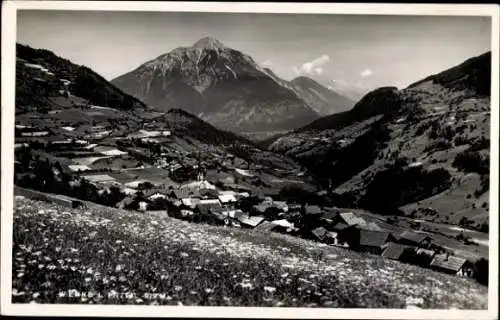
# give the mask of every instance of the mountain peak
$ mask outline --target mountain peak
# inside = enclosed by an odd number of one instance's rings
[[[195,43],[194,43],[193,47],[197,48],[214,49],[225,49],[226,47],[219,40],[214,37],[210,36],[207,36],[202,38]]]

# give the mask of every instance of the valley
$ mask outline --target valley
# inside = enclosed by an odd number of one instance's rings
[[[18,302],[43,302],[88,303],[99,297],[99,303],[170,304],[202,305],[431,308],[435,307],[484,308],[488,280],[490,89],[491,53],[487,53],[404,88],[384,87],[371,91],[356,103],[303,76],[287,82],[268,69],[260,67],[249,55],[227,47],[213,37],[205,37],[189,47],[181,47],[145,63],[134,70],[109,82],[88,68],[77,65],[48,51],[17,44],[15,143],[15,248],[14,299]],[[52,281],[61,282],[60,293],[30,282],[31,277],[41,277],[36,265],[50,268]],[[119,282],[135,273],[155,280],[135,281],[122,293]],[[77,290],[61,280],[58,272],[75,275]],[[47,265],[32,257],[34,250],[53,260],[63,263]],[[111,253],[112,261],[87,257],[93,251]],[[146,290],[160,290],[164,299],[143,298]],[[461,292],[441,302],[442,293],[455,289]],[[150,262],[136,270],[140,255],[145,255]],[[205,284],[186,285],[191,276]],[[107,276],[86,276],[89,269]],[[371,284],[362,276],[368,267]],[[464,301],[470,292],[476,298]],[[90,288],[99,284],[100,293]],[[245,298],[247,288],[253,295]],[[35,226],[40,234],[29,231]],[[240,289],[231,289],[237,281]],[[281,266],[296,263],[298,267]]]

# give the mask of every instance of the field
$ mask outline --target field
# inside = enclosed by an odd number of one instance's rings
[[[193,224],[167,217],[162,218],[146,214],[125,211],[94,205],[85,209],[68,209],[49,203],[30,200],[16,195],[14,216],[13,269],[13,302],[109,304],[150,304],[173,305],[232,306],[335,307],[403,308],[412,306],[427,308],[483,309],[487,307],[487,289],[472,280],[444,275],[420,268],[278,234]]]

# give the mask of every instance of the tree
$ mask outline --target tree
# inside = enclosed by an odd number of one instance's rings
[[[488,286],[489,268],[489,263],[488,259],[482,258],[481,258],[475,262],[473,269],[473,275],[476,280],[480,283],[484,285]]]
[[[299,187],[295,186],[284,186],[279,193],[279,197],[287,201],[299,203],[308,203],[315,204],[319,202],[318,196],[314,193]]]
[[[483,156],[477,151],[466,150],[462,153],[458,154],[454,159],[453,166],[465,172],[475,172],[479,174],[485,175],[489,173],[489,158],[487,155]]]
[[[480,224],[477,228],[478,231],[486,233],[489,233],[489,224],[488,222],[484,222]]]
[[[146,181],[144,182],[143,182],[139,184],[138,185],[138,189],[141,190],[147,190],[153,188],[154,186],[151,182],[147,181]]]

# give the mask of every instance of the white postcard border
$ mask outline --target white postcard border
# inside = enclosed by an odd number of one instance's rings
[[[2,95],[1,144],[1,196],[1,269],[0,312],[5,315],[46,316],[96,316],[159,317],[202,317],[265,318],[306,318],[409,319],[491,319],[497,318],[498,306],[498,260],[498,231],[499,125],[499,5],[378,4],[288,3],[155,2],[57,1],[4,1],[2,5],[2,76],[1,91]],[[246,307],[175,307],[163,306],[67,305],[11,304],[13,182],[15,91],[15,64],[16,12],[21,9],[46,10],[130,11],[222,12],[328,14],[393,15],[443,15],[466,16],[489,16],[492,20],[491,46],[492,60],[490,183],[490,242],[489,253],[490,261],[488,310],[434,310],[368,309],[282,308]]]

